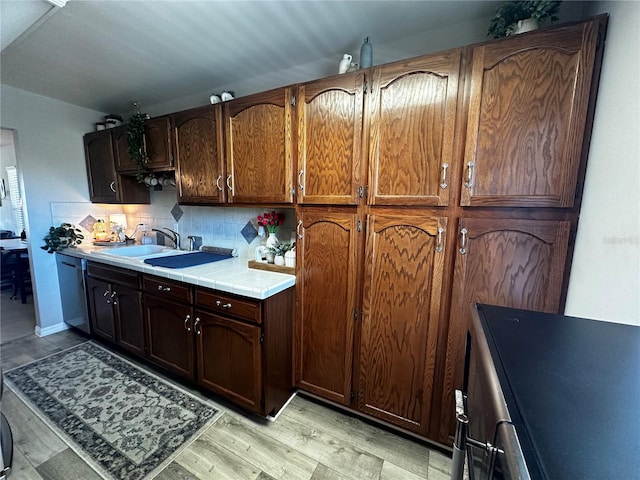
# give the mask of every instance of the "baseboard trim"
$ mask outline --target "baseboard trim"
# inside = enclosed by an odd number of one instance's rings
[[[39,337],[43,337],[48,335],[57,333],[66,330],[70,328],[66,323],[60,321],[60,323],[50,326],[42,328],[36,324],[35,331],[35,335]]]

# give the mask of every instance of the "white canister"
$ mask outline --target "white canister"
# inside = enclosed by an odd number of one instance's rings
[[[296,261],[296,255],[295,250],[290,250],[286,252],[284,256],[285,266],[290,267],[295,267]]]
[[[276,255],[274,258],[274,264],[280,266],[284,266],[285,264],[285,260],[283,255]]]

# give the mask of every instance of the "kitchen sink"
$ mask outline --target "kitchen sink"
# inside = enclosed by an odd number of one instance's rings
[[[102,256],[116,258],[128,259],[134,261],[143,261],[144,259],[161,257],[173,255],[179,255],[188,252],[160,245],[136,245],[132,246],[102,249],[101,250],[92,252],[92,255]]]

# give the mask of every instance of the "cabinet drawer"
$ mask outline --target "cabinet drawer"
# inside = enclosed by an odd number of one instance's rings
[[[210,310],[232,316],[258,324],[261,324],[261,302],[221,293],[214,290],[196,289],[196,306],[202,308],[206,308]]]
[[[190,285],[176,281],[164,278],[144,275],[143,280],[143,288],[145,292],[159,296],[163,298],[176,300],[182,302],[191,303],[192,299],[191,289]]]
[[[87,262],[87,274],[92,277],[107,281],[111,283],[115,283],[128,286],[135,289],[140,289],[140,275],[138,272],[134,271],[92,262]]]

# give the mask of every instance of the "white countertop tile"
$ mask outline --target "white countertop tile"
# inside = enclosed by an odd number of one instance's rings
[[[212,263],[177,269],[161,267],[154,267],[134,257],[118,257],[101,255],[101,252],[108,252],[109,247],[99,247],[91,245],[80,245],[79,247],[66,249],[61,253],[68,255],[110,265],[183,282],[261,300],[267,298],[295,285],[296,276],[292,275],[248,268],[248,259],[233,258]]]

